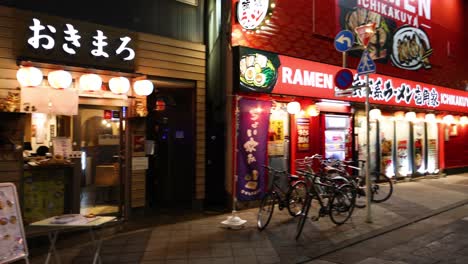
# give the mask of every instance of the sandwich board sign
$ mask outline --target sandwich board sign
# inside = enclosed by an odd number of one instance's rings
[[[18,197],[15,185],[11,183],[0,183],[0,263],[8,263],[23,259],[29,264],[28,255],[26,240]]]

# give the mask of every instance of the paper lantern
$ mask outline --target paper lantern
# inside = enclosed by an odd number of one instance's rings
[[[112,92],[116,94],[125,94],[129,91],[130,85],[130,83],[128,79],[124,77],[114,77],[109,80],[109,87]]]
[[[17,72],[17,79],[21,86],[24,87],[29,87],[38,86],[42,83],[43,76],[42,72],[38,68],[32,67],[21,67]]]
[[[102,80],[100,76],[96,74],[85,74],[81,76],[79,80],[79,86],[81,90],[86,91],[97,91],[101,89],[102,84]]]
[[[405,115],[405,119],[410,122],[412,122],[416,121],[416,113],[414,112],[407,112]]]
[[[468,117],[467,116],[463,116],[461,117],[460,118],[460,124],[464,125],[468,124]]]
[[[394,113],[394,116],[396,120],[403,120],[405,116],[405,113],[402,111],[398,111]]]
[[[151,81],[147,80],[139,80],[135,82],[134,81],[133,88],[134,90],[137,95],[142,96],[146,96],[152,93],[154,88],[153,84]]]
[[[320,114],[319,107],[318,109],[317,105],[312,105],[308,107],[307,110],[308,115],[314,117],[318,116]]]
[[[69,88],[72,82],[72,76],[69,72],[62,70],[56,70],[58,71],[53,71],[48,74],[48,81],[50,86],[57,89],[62,88]]]
[[[425,121],[428,122],[435,123],[436,121],[436,116],[434,114],[430,113],[428,114],[426,114],[425,117]]]
[[[449,125],[454,123],[455,120],[453,116],[451,115],[447,115],[443,117],[443,121],[444,123]]]
[[[287,105],[287,110],[289,114],[296,114],[300,112],[301,108],[301,107],[299,102],[293,101],[294,102],[289,102]]]
[[[372,120],[378,120],[380,119],[382,115],[381,114],[381,110],[379,109],[373,109],[369,111],[369,119]]]

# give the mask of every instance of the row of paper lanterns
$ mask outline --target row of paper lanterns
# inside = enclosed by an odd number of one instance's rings
[[[17,79],[22,87],[33,87],[38,86],[42,83],[43,75],[40,69],[33,67],[21,67],[17,72]],[[69,88],[73,80],[72,76],[69,72],[62,70],[57,70],[49,73],[47,77],[48,82],[51,87],[59,89],[64,89]],[[84,91],[97,91],[101,89],[102,85],[102,78],[96,74],[82,74],[79,79],[79,88]],[[130,88],[130,81],[124,77],[114,77],[110,79],[108,84],[111,91],[116,94],[126,94]],[[146,96],[152,93],[154,88],[153,83],[148,80],[138,80],[133,83],[134,92],[139,96]]]
[[[291,114],[295,115],[300,113],[301,111],[301,107],[300,103],[296,101],[292,101],[287,104],[286,107],[288,113]],[[310,116],[318,116],[320,112],[319,108],[315,105],[311,105],[307,108],[306,113]]]
[[[456,118],[450,114],[443,116],[439,121],[435,114],[431,113],[423,114],[425,113],[420,113],[416,114],[415,112],[410,112],[398,111],[394,113],[394,120],[404,120],[412,122],[420,121],[431,122],[433,123],[441,121],[442,123],[449,124],[454,124],[458,123],[463,125],[468,124],[468,116],[463,116]],[[370,120],[377,120],[382,118],[382,115],[380,109],[373,109],[369,111],[369,116]]]
[[[418,115],[414,112],[408,112],[398,111],[394,113],[394,118],[397,120],[404,120],[412,122],[415,122],[419,120],[429,122],[436,122],[438,121],[434,113],[429,113],[425,114],[420,112]],[[463,116],[459,118],[456,118],[452,115],[446,115],[441,119],[442,123],[449,124],[454,124],[458,123],[464,125],[468,124],[468,116]],[[289,114],[297,114],[301,112],[301,106],[299,102],[294,101],[287,104],[287,110]],[[378,120],[382,118],[381,109],[373,109],[369,111],[369,120]],[[307,112],[309,116],[318,116],[319,110],[316,105],[312,105],[308,107]]]

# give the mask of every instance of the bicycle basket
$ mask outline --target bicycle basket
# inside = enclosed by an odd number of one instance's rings
[[[302,170],[310,172],[315,174],[320,172],[322,164],[321,160],[319,158],[311,157],[306,157],[302,159],[296,159],[295,162],[296,166],[296,170]]]

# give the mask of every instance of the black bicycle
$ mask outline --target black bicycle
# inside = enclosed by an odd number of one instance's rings
[[[353,185],[344,182],[340,179],[338,180],[330,177],[322,168],[320,172],[314,173],[310,171],[301,170],[298,172],[306,177],[309,186],[304,204],[304,208],[301,211],[296,231],[296,240],[300,237],[306,220],[310,211],[314,205],[314,200],[318,201],[318,205],[313,208],[318,210],[315,215],[311,217],[311,220],[316,221],[321,217],[328,215],[334,224],[339,225],[344,224],[351,216],[355,207],[356,189]],[[314,158],[320,159],[320,156],[314,155]],[[323,167],[326,167],[325,163],[322,161]]]
[[[304,181],[300,180],[298,176],[290,174],[286,171],[280,171],[268,166],[263,166],[268,170],[268,174],[272,179],[272,185],[262,199],[261,202],[257,218],[257,226],[259,230],[265,229],[269,223],[272,217],[275,205],[278,204],[278,209],[281,210],[286,207],[290,215],[295,217],[301,214],[307,191],[307,187]],[[285,192],[281,186],[280,181],[285,179],[287,176],[288,187]]]
[[[350,180],[358,189],[356,201],[356,207],[360,208],[364,208],[366,203],[366,184],[365,171],[364,167],[366,160],[359,160],[359,167],[349,165],[355,162],[351,161],[337,161],[339,160],[333,162],[329,165],[338,169],[334,172]],[[385,201],[389,199],[393,192],[393,183],[391,178],[380,172],[372,171],[374,172],[370,172],[371,188],[371,201],[376,203],[380,203]],[[352,175],[348,172],[347,167],[358,172],[358,175]]]

